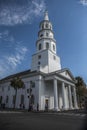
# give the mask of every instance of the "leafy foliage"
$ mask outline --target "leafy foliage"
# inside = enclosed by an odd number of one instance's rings
[[[17,89],[24,88],[24,82],[20,79],[22,78],[17,77],[13,78],[10,82],[11,88],[12,86],[15,90],[15,94],[14,103],[14,107],[15,109],[16,99],[17,93]]]
[[[11,80],[11,84],[10,85],[15,89],[16,89],[19,88],[17,89],[24,88],[24,83],[19,77],[15,77],[15,78]]]
[[[80,107],[82,102],[81,98],[86,96],[87,94],[87,90],[86,85],[82,77],[79,76],[75,78],[76,80],[76,91],[78,99],[78,103]]]
[[[86,93],[84,93],[86,90],[86,85],[83,79],[84,78],[77,76],[79,77],[74,78],[76,79],[76,84],[77,94],[82,96]]]

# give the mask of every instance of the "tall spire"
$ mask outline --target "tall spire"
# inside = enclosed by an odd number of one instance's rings
[[[44,16],[44,20],[49,20],[48,13],[48,11],[46,9]]]
[[[44,13],[44,17],[42,21],[40,23],[38,35],[38,38],[36,42],[36,51],[35,55],[32,56],[32,64],[31,71],[40,71],[46,73],[48,73],[56,71],[61,69],[60,59],[56,54],[56,40],[54,39],[54,35],[52,27],[52,23],[49,21],[48,12],[49,11],[45,11]],[[46,60],[43,59],[47,58],[46,59]]]

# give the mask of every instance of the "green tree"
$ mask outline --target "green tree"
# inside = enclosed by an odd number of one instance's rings
[[[75,78],[76,80],[76,90],[78,102],[78,104],[81,108],[81,106],[82,101],[81,98],[86,95],[84,94],[87,94],[87,90],[86,85],[82,77],[79,76]]]
[[[14,78],[10,81],[11,88],[12,86],[15,90],[15,94],[14,98],[15,96],[14,101],[14,109],[15,107],[17,94],[17,89],[24,88],[24,82],[20,79],[22,78],[16,77]]]

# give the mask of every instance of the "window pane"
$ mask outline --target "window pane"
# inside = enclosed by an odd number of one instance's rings
[[[43,34],[41,34],[40,37],[43,37]]]
[[[56,60],[56,56],[53,56],[53,59]]]
[[[53,49],[55,52],[55,45],[53,45]]]
[[[48,28],[48,24],[46,24],[46,28]]]
[[[48,33],[46,33],[47,38],[48,37]]]
[[[46,43],[46,49],[49,49],[49,43]]]
[[[38,55],[38,59],[41,59],[41,55]]]
[[[39,50],[41,50],[41,44],[39,44]]]

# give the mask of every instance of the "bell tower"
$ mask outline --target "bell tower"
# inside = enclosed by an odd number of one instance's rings
[[[39,30],[38,34],[38,38],[36,42],[36,53],[32,56],[32,60],[31,71],[37,70],[38,71],[45,72],[43,73],[48,73],[61,69],[60,59],[56,54],[56,40],[54,38],[54,34],[52,29],[52,25],[50,21],[49,20],[48,13],[49,12],[45,11],[44,18],[44,20],[40,22]]]

